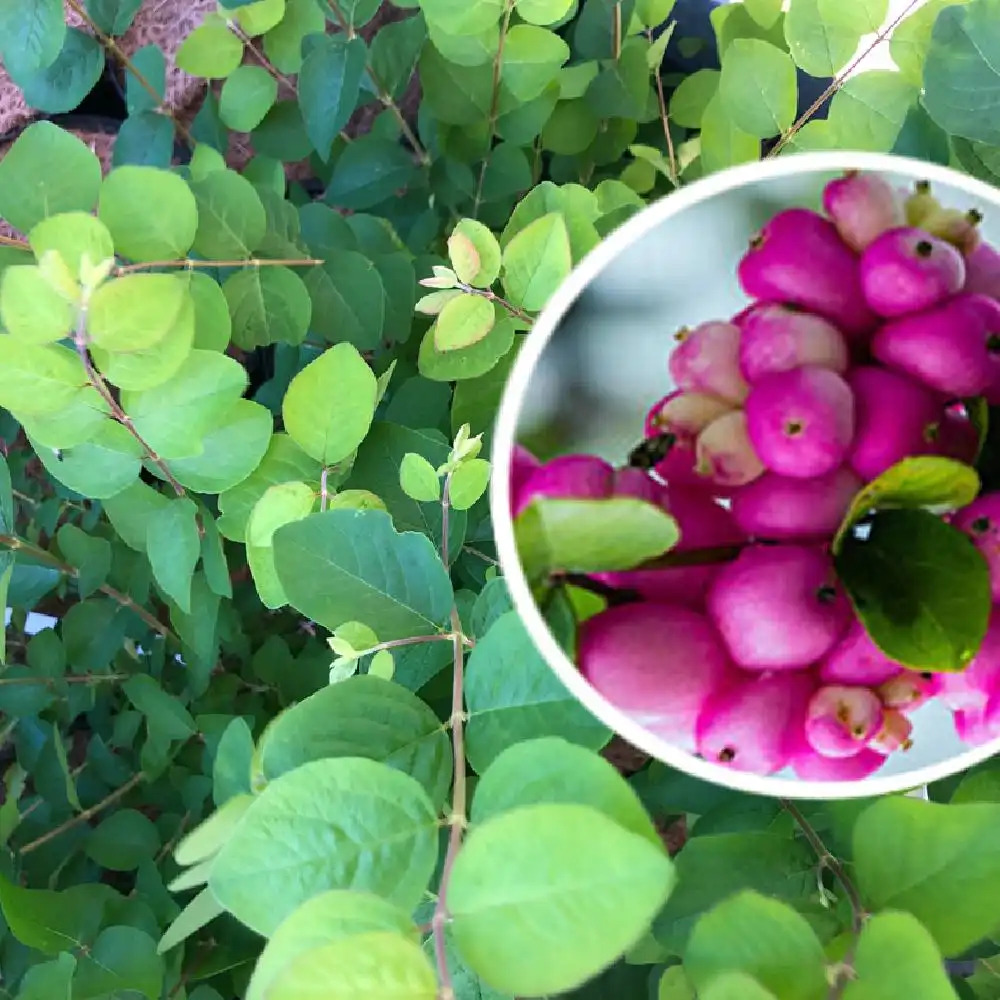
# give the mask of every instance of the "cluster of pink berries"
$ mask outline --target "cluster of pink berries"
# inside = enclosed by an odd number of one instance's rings
[[[875,174],[849,172],[824,187],[823,214],[797,207],[777,213],[760,231],[739,263],[737,278],[752,303],[729,321],[710,321],[680,332],[668,366],[677,388],[652,408],[646,420],[646,442],[620,470],[592,455],[568,455],[543,464],[518,447],[510,473],[515,518],[537,497],[592,499],[629,495],[669,510],[681,530],[676,552],[732,546],[739,553],[728,561],[593,575],[602,588],[628,596],[580,624],[577,645],[578,668],[601,695],[648,730],[682,749],[731,768],[766,775],[789,767],[803,780],[855,780],[876,772],[890,753],[910,747],[911,712],[934,697],[953,711],[958,736],[971,745],[1000,736],[1000,607],[995,609],[983,646],[964,673],[917,673],[888,658],[868,636],[837,581],[829,545],[859,489],[906,457],[935,454],[974,463],[979,439],[965,403],[978,396],[1000,404],[1000,254],[978,234],[979,215],[940,207],[925,183],[904,194]],[[990,566],[994,600],[1000,605],[1000,494],[992,494],[949,516],[954,525],[969,534]]]

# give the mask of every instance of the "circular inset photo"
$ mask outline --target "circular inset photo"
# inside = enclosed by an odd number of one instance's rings
[[[1000,750],[1000,507],[1000,418],[990,427],[991,406],[1000,405],[1000,191],[941,166],[873,153],[796,154],[718,173],[663,199],[626,223],[582,262],[540,316],[518,357],[502,401],[494,445],[493,513],[500,560],[518,611],[550,666],[581,704],[639,749],[696,777],[753,793],[808,798],[859,797],[908,790],[963,770]]]

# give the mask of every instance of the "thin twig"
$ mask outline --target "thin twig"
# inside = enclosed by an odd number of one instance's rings
[[[463,550],[485,561],[493,566],[499,566],[500,564],[498,560],[476,548],[469,545],[463,545]]]
[[[500,29],[498,48],[493,63],[493,71],[487,147],[480,169],[472,209],[472,218],[476,220],[482,202],[483,190],[489,158],[495,136],[498,115],[501,77],[506,39],[513,11],[513,0],[507,0]]]
[[[621,55],[623,28],[621,3],[617,2],[614,6],[612,14],[612,58],[617,62]]]
[[[310,267],[324,264],[324,260],[312,258],[280,259],[270,259],[251,258],[243,260],[210,260],[180,259],[153,261],[117,266],[113,272],[119,276],[124,274],[147,271],[157,268],[184,268],[189,269],[281,266],[286,267],[306,266]]]
[[[80,574],[79,568],[63,562],[51,553],[25,540],[12,535],[0,534],[0,544],[15,551],[20,550],[66,575],[77,579]],[[134,612],[152,629],[163,637],[179,641],[176,635],[153,615],[127,595],[107,584],[101,584],[97,589],[121,606]]]
[[[911,0],[894,20],[878,32],[871,45],[854,60],[826,89],[778,141],[765,158],[775,157],[797,132],[805,125],[828,98],[839,90],[850,75],[865,58],[881,44],[922,0]]]
[[[35,850],[73,828],[87,821],[126,795],[145,779],[145,773],[140,771],[131,778],[124,784],[95,805],[81,812],[57,827],[51,830],[20,848],[18,853],[22,856]]]
[[[78,0],[66,0],[67,4],[74,12],[90,29],[101,44],[136,80],[153,99],[158,109],[163,107],[164,98],[138,69],[128,55],[123,51],[114,38],[104,33]],[[196,143],[188,129],[170,109],[166,109],[165,113],[172,121],[175,127],[189,147],[193,149]]]
[[[25,241],[18,239],[0,235],[0,245],[7,246],[26,251],[30,251],[30,245]]]
[[[327,511],[329,501],[328,480],[329,470],[327,466],[324,466],[321,473],[320,496],[320,511]]]
[[[658,65],[654,76],[660,117],[667,147],[668,164],[670,172],[670,180],[676,188],[678,184],[678,174],[676,154],[670,129],[669,114],[667,107],[664,88],[661,76],[661,69]],[[649,42],[653,44],[652,29],[647,29],[645,33]]]
[[[89,354],[86,326],[86,310],[81,308],[74,336],[74,344],[89,381],[108,405],[112,415],[136,440],[145,452],[147,457],[160,471],[178,497],[186,495],[185,489],[173,475],[166,463],[145,440],[134,425],[132,419],[125,412],[115,398],[107,384],[94,366]]]
[[[523,310],[516,307],[508,301],[491,290],[478,288],[461,282],[454,286],[466,294],[476,295],[496,303],[509,312],[512,316],[530,324],[534,321],[532,316]]]
[[[117,673],[109,674],[94,674],[72,675],[57,677],[45,677],[33,676],[9,678],[0,675],[0,686],[44,686],[53,687],[59,683],[76,684],[95,684],[103,682],[115,682],[128,680],[132,675]]]

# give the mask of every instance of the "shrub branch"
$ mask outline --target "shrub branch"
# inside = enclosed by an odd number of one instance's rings
[[[513,0],[507,0],[500,28],[498,48],[493,64],[491,101],[489,110],[487,147],[480,169],[472,209],[472,217],[476,220],[482,202],[483,188],[490,154],[496,134],[502,67],[506,40],[513,11]]]
[[[325,261],[314,258],[267,259],[253,258],[238,260],[202,260],[184,258],[178,259],[143,262],[118,266],[113,272],[118,276],[131,273],[148,271],[158,268],[182,268],[191,269],[281,266],[286,267],[310,267],[322,265]]]

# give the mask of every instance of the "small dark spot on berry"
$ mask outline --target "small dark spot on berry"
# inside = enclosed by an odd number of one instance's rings
[[[831,585],[824,585],[819,588],[816,593],[817,599],[820,603],[829,604],[835,601],[837,597],[837,591],[835,587]]]
[[[980,517],[971,522],[970,527],[973,532],[977,534],[982,534],[990,530],[991,524],[989,517]]]
[[[730,763],[736,758],[736,750],[732,747],[727,746],[720,751],[717,759],[722,763]]]
[[[757,250],[764,244],[765,240],[763,233],[758,233],[749,240],[749,250]]]
[[[930,257],[934,250],[934,246],[929,240],[920,240],[915,245],[914,250],[918,257],[925,258]]]
[[[785,430],[787,435],[792,436],[796,436],[804,431],[805,427],[803,422],[799,420],[793,420],[786,423]]]
[[[933,680],[933,674],[930,672],[922,672],[920,675],[921,678],[927,681]]]
[[[983,220],[983,213],[976,209],[971,209],[966,214],[966,219],[973,225],[979,225]]]
[[[1000,352],[1000,334],[996,333],[990,333],[986,339],[986,347],[989,352],[994,353]]]

